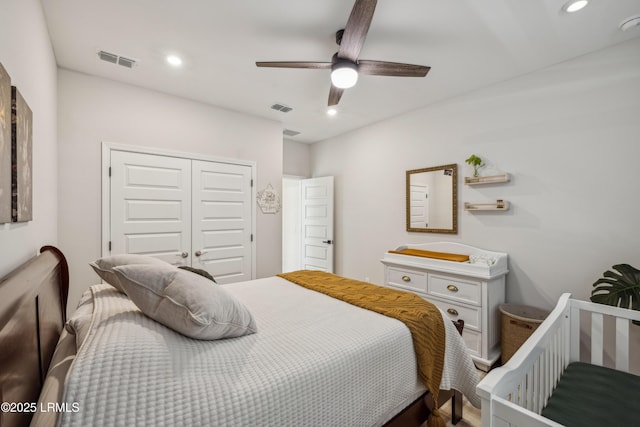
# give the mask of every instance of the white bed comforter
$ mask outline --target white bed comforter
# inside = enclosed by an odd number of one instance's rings
[[[58,426],[312,426],[370,426],[383,424],[420,395],[425,388],[417,379],[416,362],[409,330],[401,322],[298,286],[277,276],[253,281],[224,285],[225,289],[246,305],[256,319],[258,333],[238,338],[213,341],[198,341],[183,336],[144,316],[128,298],[108,285],[91,286],[94,307],[91,326],[67,377],[63,402],[76,405],[80,410],[60,413]],[[477,373],[462,341],[444,314],[447,327],[447,343],[445,367],[441,389],[455,388],[461,391],[477,406],[475,387],[478,381]]]

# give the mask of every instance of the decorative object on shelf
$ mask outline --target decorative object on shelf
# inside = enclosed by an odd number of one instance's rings
[[[11,140],[12,184],[12,222],[22,222],[31,221],[33,216],[32,209],[33,204],[32,181],[32,141],[33,137],[32,128],[32,122],[33,116],[31,110],[19,91],[15,86],[11,86],[12,99],[11,102],[11,125],[12,135]]]
[[[263,214],[274,214],[279,212],[281,208],[281,200],[279,195],[276,191],[269,183],[266,188],[262,191],[258,191],[257,196],[257,202]]]
[[[484,203],[464,202],[464,210],[469,211],[504,211],[509,210],[509,202],[499,198],[496,202],[490,203]]]
[[[636,310],[640,311],[640,271],[628,264],[618,264],[611,267],[618,273],[609,270],[603,273],[603,277],[597,280],[593,285],[594,288],[591,294],[591,301],[596,303]],[[640,322],[633,320],[634,325],[640,325]]]
[[[503,173],[503,174],[487,176],[469,177],[465,177],[464,184],[468,185],[491,184],[509,182],[510,180],[510,175],[507,173]]]
[[[478,178],[479,174],[479,169],[484,166],[482,159],[474,154],[472,154],[469,158],[465,160],[466,163],[470,165],[474,168],[474,172],[473,176]]]
[[[0,223],[8,223],[12,221],[12,216],[11,165],[11,77],[0,63]]]

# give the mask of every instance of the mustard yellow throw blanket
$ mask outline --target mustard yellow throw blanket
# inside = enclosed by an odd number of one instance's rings
[[[302,270],[294,272],[279,274],[278,276],[304,287],[363,308],[397,319],[405,323],[411,333],[417,360],[419,378],[432,394],[434,402],[437,402],[444,362],[445,340],[445,330],[441,313],[434,305],[415,294],[383,287],[319,271]],[[428,427],[445,426],[445,422],[439,415],[437,408],[433,409],[428,421]]]

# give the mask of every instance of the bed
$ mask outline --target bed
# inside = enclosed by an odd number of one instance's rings
[[[640,312],[570,298],[571,294],[563,294],[552,312],[504,366],[493,370],[480,382],[477,389],[482,401],[482,425],[487,427],[498,426],[554,426],[637,425],[640,414],[637,409],[637,402],[640,398],[640,377],[629,373],[633,368],[637,372],[640,356],[629,351],[638,345],[630,341],[639,339],[633,321],[640,321]],[[581,341],[588,348],[581,351]],[[608,339],[616,342],[609,345]]]
[[[11,403],[11,410],[0,412],[1,426],[23,426],[128,425],[374,425],[400,426],[421,425],[432,411],[454,395],[453,418],[461,418],[461,389],[476,406],[479,401],[474,391],[478,375],[453,323],[446,321],[445,367],[436,406],[431,395],[417,378],[416,362],[408,329],[402,323],[300,287],[280,277],[275,277],[222,286],[254,314],[260,332],[242,337],[212,341],[195,340],[184,336],[143,315],[128,297],[107,284],[93,285],[85,294],[77,311],[68,319],[64,317],[68,286],[68,272],[63,255],[53,247],[44,247],[41,253],[1,281],[0,349],[12,348],[11,352],[3,352],[0,367],[2,401]]]

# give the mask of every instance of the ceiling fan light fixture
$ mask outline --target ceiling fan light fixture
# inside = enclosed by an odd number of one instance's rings
[[[339,61],[332,65],[331,78],[332,84],[336,87],[341,89],[345,89],[353,87],[356,83],[358,79],[358,73],[356,64],[350,61]]]

